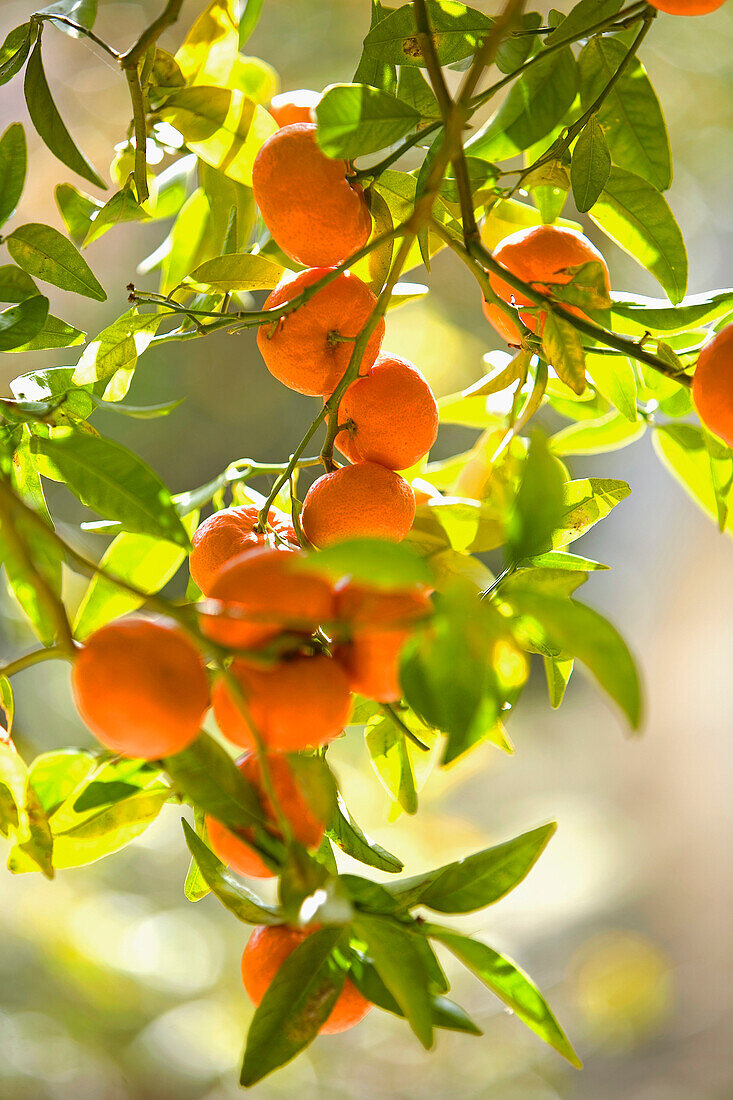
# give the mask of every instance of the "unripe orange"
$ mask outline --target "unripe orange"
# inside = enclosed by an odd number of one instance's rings
[[[705,345],[699,355],[692,383],[692,397],[700,418],[709,430],[733,448],[733,323],[723,329],[709,342]]]
[[[348,367],[354,347],[354,340],[366,323],[376,304],[376,298],[367,285],[355,275],[346,271],[315,293],[314,297],[290,313],[271,324],[263,324],[258,331],[257,340],[260,351],[271,374],[288,387],[306,395],[330,396]],[[266,300],[264,308],[271,309],[293,300],[306,288],[321,279],[330,268],[312,268],[284,278]],[[377,358],[385,330],[384,319],[380,320],[368,342],[361,360],[360,372],[365,374]]]
[[[258,508],[254,505],[244,505],[219,510],[203,521],[194,533],[191,540],[194,548],[189,558],[189,570],[193,580],[204,595],[208,595],[220,569],[238,554],[267,545],[280,549],[283,541],[297,547],[297,538],[290,520],[283,512],[273,507],[268,514],[268,523],[274,534],[254,531],[258,521]]]
[[[201,626],[208,637],[222,645],[243,649],[261,645],[285,631],[310,634],[322,623],[333,617],[333,595],[329,584],[321,576],[298,569],[305,557],[301,552],[280,550],[267,547],[244,552],[236,556],[219,571],[210,590],[211,602],[206,605],[201,617]]]
[[[267,759],[269,775],[278,805],[290,824],[294,839],[307,848],[317,848],[324,834],[326,823],[317,819],[309,803],[297,783],[287,758],[282,755],[270,754]],[[206,815],[206,823],[209,841],[212,849],[221,860],[240,874],[251,877],[274,877],[275,873],[251,846],[254,830],[244,829],[233,832],[211,815]],[[275,809],[263,786],[260,761],[256,753],[244,753],[236,763],[244,778],[256,789],[272,834],[280,836]]]
[[[268,668],[255,668],[243,661],[234,661],[230,669],[241,688],[246,703],[246,716],[240,709],[237,698],[230,690],[225,678],[219,679],[213,688],[212,697],[214,712],[220,730],[230,741],[251,749],[257,747],[252,724],[270,752],[292,752],[325,744],[338,736],[348,721],[351,708],[351,698],[347,675],[331,657],[319,656],[295,656]]]
[[[520,230],[503,239],[493,253],[494,258],[514,275],[543,293],[552,291],[551,284],[567,284],[573,278],[565,269],[593,261],[601,263],[605,271],[606,283],[608,288],[608,270],[602,254],[583,234],[571,229],[547,225],[541,225]],[[512,345],[521,341],[520,331],[511,319],[498,306],[484,302],[484,312],[495,329]],[[490,274],[490,286],[503,301],[519,306],[532,306],[531,301],[498,275]],[[546,314],[540,313],[538,319],[528,313],[520,313],[520,319],[533,331],[542,331]],[[569,311],[579,316],[583,315],[581,310],[568,306]]]
[[[324,547],[344,540],[356,538],[382,538],[392,541],[401,541],[409,532],[415,513],[415,499],[413,490],[405,478],[383,466],[370,462],[360,462],[322,476],[314,482],[306,495],[301,516],[303,531],[310,542],[317,547]]]
[[[320,93],[309,89],[300,89],[292,91],[279,93],[272,97],[269,108],[269,112],[281,128],[296,123],[311,123],[313,119],[313,112],[321,97]]]
[[[253,165],[253,185],[254,197],[264,221],[278,245],[293,258],[305,266],[320,267],[336,265],[363,247],[369,238],[372,222],[361,185],[349,181],[347,164],[344,160],[327,158],[316,143],[316,125],[309,123],[297,123],[278,130],[260,148]]]
[[[172,624],[132,617],[106,625],[94,632],[76,658],[72,675],[72,682],[76,705],[84,722],[108,749],[129,756],[153,759],[174,754],[187,747],[196,737],[209,704],[208,682],[204,664],[198,652],[179,629]]]
[[[297,929],[284,925],[254,927],[244,951],[241,966],[243,983],[253,1003],[259,1005],[268,987],[287,958],[315,929],[305,930]],[[336,1034],[347,1030],[359,1023],[373,1007],[347,977],[341,992],[329,1016],[320,1030],[320,1034]]]
[[[391,353],[381,353],[365,376],[354,381],[345,392],[339,407],[339,422],[348,425],[336,438],[336,447],[353,462],[370,461],[397,471],[408,468],[425,456],[436,440],[438,429],[438,408],[432,389],[423,374],[411,362]]]

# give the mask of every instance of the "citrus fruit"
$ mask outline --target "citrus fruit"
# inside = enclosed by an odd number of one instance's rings
[[[692,383],[692,397],[700,418],[709,430],[733,448],[733,324],[727,326],[705,345],[699,355]]]
[[[306,495],[301,516],[303,531],[310,542],[317,547],[324,547],[340,541],[355,538],[382,538],[392,541],[401,541],[410,530],[415,512],[415,499],[413,490],[407,481],[394,471],[372,462],[360,462],[324,475],[315,481]]]
[[[271,508],[268,514],[268,523],[273,533],[254,531],[258,521],[258,508],[254,505],[242,505],[219,510],[203,521],[192,536],[193,550],[189,558],[189,570],[193,580],[204,595],[208,595],[215,579],[221,568],[239,553],[267,545],[278,548],[286,544],[297,546],[297,538],[289,518],[276,508]]]

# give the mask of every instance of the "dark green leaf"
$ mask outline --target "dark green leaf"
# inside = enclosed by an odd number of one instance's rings
[[[350,972],[350,979],[368,1000],[384,1010],[404,1019],[404,1013],[380,977],[373,964],[366,958],[359,956],[352,965]],[[476,1035],[483,1034],[476,1024],[460,1006],[440,995],[431,995],[432,1017],[434,1027]]]
[[[28,342],[12,349],[14,353],[45,350],[77,346],[84,343],[86,333],[59,318],[53,316],[49,314],[40,332]]]
[[[571,180],[575,205],[580,212],[586,212],[596,202],[607,183],[611,168],[611,159],[603,128],[594,114],[582,130],[573,149],[571,168]]]
[[[0,50],[0,86],[6,83],[19,72],[25,62],[36,34],[36,24],[25,23],[9,32]]]
[[[232,758],[213,738],[202,732],[196,740],[185,750],[165,759],[165,767],[177,789],[218,820],[233,828],[250,827],[264,823],[263,811],[256,792],[246,780]]]
[[[353,922],[354,932],[367,946],[369,954],[380,977],[404,1014],[417,1037],[427,1050],[433,1046],[433,1027],[431,995],[428,983],[429,976],[423,959],[410,933],[389,917],[360,913]]]
[[[232,871],[221,862],[196,834],[186,821],[182,820],[185,838],[192,856],[204,880],[219,901],[243,923],[254,924],[282,924],[282,914],[275,908],[267,905],[243,884]]]
[[[62,120],[54,103],[45,75],[41,54],[41,39],[39,35],[28,62],[26,70],[24,88],[28,111],[36,131],[53,154],[66,166],[93,184],[104,189],[105,184],[90,164],[78,149]]]
[[[544,998],[530,977],[511,960],[479,941],[438,926],[427,925],[424,929],[424,933],[444,944],[462,962],[532,1030],[577,1068],[581,1068],[582,1064]]]
[[[337,808],[327,834],[346,854],[365,864],[386,872],[399,873],[404,865],[398,858],[387,851],[365,834],[354,820],[339,794]]]
[[[326,927],[310,935],[288,956],[265,993],[250,1025],[240,1081],[243,1086],[251,1086],[271,1072],[289,1061],[312,1042],[330,1013],[343,987],[345,971],[335,966],[329,958],[344,934],[340,927]]]
[[[664,120],[658,100],[640,61],[634,58],[603,102],[596,117],[597,125],[601,127],[615,164],[644,178],[659,190],[666,190],[671,182],[671,154]],[[627,54],[627,47],[617,39],[605,36],[596,36],[587,43],[579,56],[581,104],[585,111],[590,107],[605,88]],[[592,203],[578,209],[587,210]]]
[[[605,188],[599,199],[589,212],[590,216],[609,237],[656,277],[673,304],[679,304],[685,296],[688,270],[686,249],[681,232],[666,201],[651,184],[639,176],[621,168],[613,167]]]
[[[17,264],[30,274],[61,288],[100,301],[105,301],[107,296],[86,262],[72,243],[57,230],[41,223],[29,223],[17,228],[6,240],[8,251]]]
[[[360,156],[375,152],[395,142],[412,130],[420,120],[420,115],[413,107],[401,100],[366,84],[337,84],[330,87],[320,100],[315,110],[318,126],[317,137],[319,146],[327,156],[352,160]]]
[[[33,452],[41,461],[40,467],[44,475],[63,482],[82,502],[105,518],[119,520],[126,530],[163,538],[187,549],[190,544],[167,488],[151,468],[129,450],[109,440],[60,427],[51,438],[36,437],[33,442]]]
[[[21,302],[28,298],[39,294],[38,287],[27,273],[13,264],[0,265],[0,302]]]
[[[378,54],[370,54],[365,42],[360,60],[353,78],[353,82],[364,83],[393,94],[396,90],[397,78],[395,65],[387,63],[381,60]],[[385,8],[380,0],[371,0],[371,8],[370,31],[390,13],[390,9]]]
[[[524,14],[512,33],[501,42],[496,57],[496,64],[500,71],[506,74],[512,73],[522,65],[531,55],[537,44],[537,36],[528,33],[540,27],[542,23],[542,16],[537,12],[530,12]]]
[[[26,163],[27,159],[25,135],[21,123],[13,123],[5,131],[0,139],[0,227],[13,215],[22,194],[26,173]]]
[[[445,913],[471,912],[489,905],[501,899],[521,882],[534,865],[556,829],[556,823],[551,822],[512,839],[437,869],[388,885],[390,891],[406,909],[420,905]]]
[[[18,304],[0,311],[0,351],[9,351],[17,348],[29,342],[40,333],[44,326],[48,314],[49,300],[41,294],[28,298]]]

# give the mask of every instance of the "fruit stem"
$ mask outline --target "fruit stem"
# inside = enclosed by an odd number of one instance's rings
[[[0,668],[0,677],[8,678],[28,668],[45,661],[55,659],[70,659],[71,655],[67,649],[59,646],[53,646],[34,650],[22,656]]]

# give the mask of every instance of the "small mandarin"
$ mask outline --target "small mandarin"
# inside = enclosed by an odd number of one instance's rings
[[[293,311],[270,325],[262,325],[258,331],[257,340],[260,351],[271,374],[289,388],[310,396],[327,396],[331,394],[349,365],[356,337],[374,309],[376,298],[367,285],[355,275],[345,271],[315,293],[313,297]],[[313,268],[286,277],[266,300],[264,308],[273,309],[293,299],[329,272],[329,268]],[[385,328],[382,318],[369,340],[363,355],[360,369],[364,373],[371,367],[379,352]]]
[[[709,430],[733,448],[733,324],[727,326],[705,345],[699,355],[692,383],[693,402],[702,421]]]
[[[352,462],[371,461],[397,471],[408,468],[425,456],[436,440],[438,431],[438,406],[430,386],[422,373],[408,361],[391,353],[381,353],[365,376],[354,381],[345,392],[339,407],[339,422],[348,425],[336,437],[336,446]]]
[[[268,523],[274,534],[254,531],[258,521],[258,508],[253,504],[220,509],[202,522],[192,536],[193,550],[189,558],[189,570],[193,580],[204,595],[208,595],[220,569],[241,552],[268,545],[280,548],[284,543],[297,546],[297,538],[289,518],[273,506],[268,513]]]
[[[360,462],[324,475],[315,481],[306,495],[301,516],[301,523],[306,537],[315,547],[324,547],[340,541],[355,538],[382,538],[392,541],[401,541],[409,532],[415,513],[415,499],[413,490],[405,479],[390,469],[372,462]]]
[[[541,225],[520,230],[504,238],[494,252],[494,258],[521,280],[535,285],[535,289],[545,292],[552,288],[548,284],[567,284],[573,276],[563,269],[594,261],[603,264],[607,287],[609,283],[608,271],[602,254],[583,234],[574,230],[548,225]],[[518,344],[521,339],[520,331],[511,319],[496,305],[484,303],[484,311],[491,324],[510,344]],[[499,276],[491,273],[489,281],[496,294],[505,302],[519,306],[531,305],[530,301]],[[520,313],[520,319],[533,331],[543,328],[545,315],[541,313],[538,319],[528,313]],[[575,307],[568,307],[569,311],[581,316],[583,312]]]
[[[285,925],[258,926],[253,929],[243,954],[241,967],[244,986],[253,1003],[259,1005],[273,979],[287,958],[315,929],[307,930],[296,929]],[[347,977],[335,1005],[320,1030],[320,1034],[336,1034],[347,1030],[359,1023],[373,1006]]]
[[[320,843],[325,830],[325,823],[317,818],[296,781],[286,756],[271,754],[267,760],[269,773],[277,803],[290,824],[295,839],[306,848],[316,848]],[[211,815],[206,815],[206,823],[209,841],[212,849],[221,860],[240,874],[250,877],[272,877],[276,874],[250,845],[253,831],[246,829],[233,832]],[[260,762],[256,753],[244,753],[236,763],[246,780],[256,789],[271,831],[279,837],[275,810],[263,787]]]
[[[721,7],[725,0],[649,0],[650,4],[658,10],[673,15],[694,16],[707,14]]]
[[[279,93],[272,97],[269,108],[270,113],[280,127],[284,127],[296,123],[311,123],[313,119],[313,111],[321,98],[320,93],[309,89],[300,89],[292,91]]]
[[[255,668],[242,661],[234,661],[230,669],[241,689],[246,703],[246,718],[223,677],[214,684],[212,695],[215,717],[221,732],[232,742],[251,749],[256,747],[250,719],[269,752],[293,752],[326,744],[340,734],[350,715],[351,697],[347,676],[337,662],[328,656],[294,656],[268,668]]]
[[[213,640],[228,647],[246,649],[263,644],[284,631],[309,634],[333,616],[333,594],[327,582],[319,576],[298,569],[304,557],[300,552],[265,547],[238,554],[219,570],[209,592],[212,603],[206,606],[201,616],[202,630]]]
[[[282,128],[266,140],[258,152],[253,165],[253,188],[255,201],[270,232],[279,246],[294,259],[305,266],[320,267],[337,265],[364,246],[369,238],[372,222],[362,188],[348,179],[348,166],[345,161],[326,157],[316,143],[316,125],[309,123],[296,123]]]
[[[209,704],[208,680],[202,658],[183,633],[173,624],[132,617],[105,625],[94,632],[76,658],[72,675],[72,686],[77,707],[84,722],[107,748],[125,755],[153,759],[177,753],[188,746],[196,737]]]

